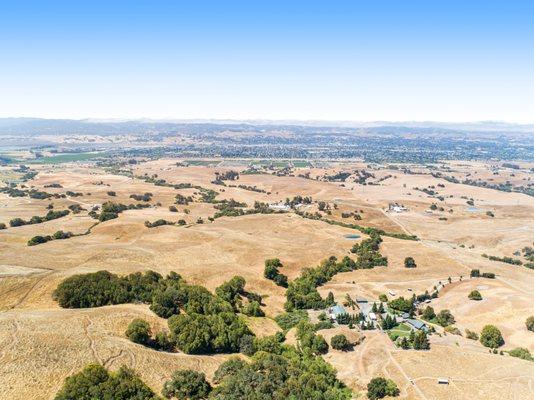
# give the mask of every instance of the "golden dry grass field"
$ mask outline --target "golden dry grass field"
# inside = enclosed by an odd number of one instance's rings
[[[139,178],[156,176],[170,184],[188,183],[217,191],[217,199],[233,199],[251,206],[256,202],[276,203],[298,195],[312,197],[313,203],[299,210],[315,214],[321,201],[332,207],[327,219],[382,229],[388,232],[418,235],[419,241],[409,241],[385,236],[380,250],[388,259],[388,266],[342,273],[318,289],[323,297],[331,291],[339,303],[348,295],[376,301],[380,294],[409,297],[444,283],[438,298],[430,301],[435,310],[450,309],[462,334],[468,329],[478,332],[489,323],[501,329],[505,342],[502,351],[524,346],[534,354],[534,332],[527,331],[524,320],[534,313],[534,270],[483,258],[482,254],[513,257],[515,252],[534,243],[534,197],[454,183],[430,175],[434,170],[418,166],[410,168],[418,174],[406,174],[396,169],[375,168],[370,184],[363,185],[349,179],[345,182],[328,181],[324,176],[339,172],[366,169],[365,163],[332,163],[326,168],[300,168],[286,177],[269,173],[245,174],[223,186],[214,184],[215,172],[243,171],[246,167],[177,166],[177,159],[160,159],[130,166],[134,177],[118,175],[89,163],[31,166],[39,173],[24,186],[60,195],[70,191],[80,195],[42,200],[0,194],[0,222],[9,225],[0,235],[0,399],[52,399],[66,378],[90,362],[99,362],[113,370],[124,364],[133,368],[157,392],[175,369],[189,368],[205,372],[209,380],[228,355],[197,356],[156,351],[130,342],[123,334],[129,322],[138,316],[147,319],[154,329],[166,327],[166,322],[150,311],[147,305],[127,304],[88,309],[61,309],[51,296],[60,281],[75,274],[107,270],[121,275],[150,269],[165,274],[175,270],[188,281],[212,290],[237,274],[245,277],[247,288],[264,296],[266,318],[248,318],[248,326],[259,336],[273,334],[280,329],[272,318],[284,311],[285,290],[263,277],[264,259],[279,257],[290,280],[296,278],[305,267],[313,267],[329,256],[354,256],[349,249],[367,236],[352,229],[302,217],[293,212],[207,219],[217,211],[212,204],[201,202],[199,190],[158,186]],[[350,352],[331,350],[323,357],[337,369],[339,378],[363,398],[368,381],[379,374],[397,381],[403,399],[534,399],[534,362],[488,352],[479,342],[439,331],[431,337],[430,351],[399,350],[382,331],[361,331],[338,327],[320,332],[328,339],[342,331],[358,344]],[[503,169],[498,176],[492,174],[494,164],[452,162],[434,167],[461,180],[468,174],[486,179],[523,181],[531,178],[530,165],[519,171]],[[98,224],[87,212],[105,202],[138,203],[130,195],[152,193],[148,208],[124,211],[115,219]],[[9,227],[10,219],[45,215],[50,202],[57,211],[78,203],[85,211],[39,224]],[[28,247],[27,241],[35,235],[51,235],[59,229],[82,235]],[[143,223],[160,219],[171,221],[185,220],[187,224],[147,228]],[[472,268],[497,274],[496,279],[468,278]],[[7,181],[20,178],[7,167],[1,167],[0,179]],[[408,209],[402,213],[387,212],[388,203],[400,202]],[[189,205],[174,205],[177,193],[195,198]],[[478,302],[468,300],[469,291],[478,289],[484,298]],[[419,189],[433,187],[444,200],[438,200]],[[404,257],[413,256],[418,268],[404,268]],[[342,214],[357,211],[362,219],[343,218]],[[450,385],[438,385],[437,378],[448,377]],[[258,192],[228,185],[255,186]],[[473,199],[476,210],[470,210],[466,200]],[[345,237],[355,232],[362,237],[355,240]],[[430,211],[432,203],[444,208]],[[297,176],[309,172],[309,179]],[[53,184],[62,185],[58,188],[44,187]],[[168,210],[173,204],[178,212]]]

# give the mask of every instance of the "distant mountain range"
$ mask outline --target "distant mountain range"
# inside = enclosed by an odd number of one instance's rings
[[[418,133],[452,135],[475,133],[491,136],[506,135],[521,136],[534,134],[534,124],[516,124],[494,121],[455,123],[424,121],[419,122],[415,121],[390,122],[386,121],[362,122],[338,121],[300,121],[286,120],[282,121],[254,120],[233,121],[229,120],[152,120],[148,119],[128,120],[87,119],[83,120],[58,119],[22,118],[0,118],[0,135],[12,135],[19,136],[84,134],[88,135],[122,135],[127,134],[134,135],[184,133],[201,133],[204,129],[211,132],[218,130],[257,131],[284,130],[301,133],[308,131],[336,131],[348,134],[354,133],[359,134],[365,133],[378,134],[403,134]]]

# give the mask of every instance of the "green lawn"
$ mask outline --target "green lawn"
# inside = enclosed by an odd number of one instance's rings
[[[404,337],[409,337],[411,329],[409,326],[403,323],[402,323],[400,324],[394,328],[388,331],[388,334],[393,333],[394,333],[400,337],[406,336]]]
[[[191,166],[204,166],[217,165],[221,162],[219,161],[199,160],[187,160],[184,162]]]
[[[36,164],[56,164],[70,162],[89,160],[95,158],[103,157],[107,156],[107,153],[71,153],[67,154],[63,154],[54,156],[44,157],[27,161],[27,163]]]
[[[293,161],[292,163],[295,168],[303,168],[310,167],[311,165],[308,161],[300,160],[295,160],[297,161]]]

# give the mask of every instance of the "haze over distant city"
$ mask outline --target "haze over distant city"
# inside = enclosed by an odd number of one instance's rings
[[[335,121],[443,121],[448,122],[494,120],[532,124],[534,105],[534,3],[525,1],[495,2],[449,2],[441,4],[426,2],[300,2],[219,2],[121,1],[107,2],[27,1],[3,3],[0,10],[0,117],[85,118],[222,119],[318,120]]]

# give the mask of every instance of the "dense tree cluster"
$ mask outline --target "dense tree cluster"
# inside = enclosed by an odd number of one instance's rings
[[[336,377],[335,370],[322,359],[305,351],[301,351],[289,346],[284,346],[281,353],[273,353],[262,351],[257,352],[250,363],[241,360],[231,359],[222,364],[216,372],[215,375],[219,383],[211,393],[210,398],[221,400],[248,399],[281,399],[285,398],[299,400],[347,400],[351,398],[350,390],[343,385]]]
[[[150,302],[156,289],[161,287],[164,283],[163,277],[159,274],[152,271],[148,271],[143,274],[136,273],[121,277],[106,271],[100,271],[98,272],[71,276],[60,283],[54,292],[54,297],[61,307],[68,308],[79,308],[96,307],[113,304],[119,304],[137,301],[144,302]]]
[[[55,400],[89,400],[100,399],[129,400],[133,399],[140,400],[156,400],[160,398],[130,369],[122,366],[117,372],[113,373],[108,372],[103,366],[96,364],[89,364],[82,371],[67,378],[62,388],[55,397]]]
[[[404,312],[408,312],[412,311],[414,307],[413,303],[413,299],[408,300],[401,296],[401,297],[397,298],[388,302],[389,309],[390,308],[397,311]]]
[[[212,388],[206,380],[204,373],[200,373],[192,370],[178,370],[173,373],[171,379],[165,383],[162,392],[163,396],[170,399],[170,398],[194,400],[206,399]]]
[[[309,317],[306,311],[297,309],[292,311],[277,315],[275,318],[275,320],[282,329],[286,331],[294,327],[301,321],[308,321]]]
[[[326,353],[329,347],[326,341],[323,336],[316,334],[316,327],[312,324],[306,321],[301,321],[297,326],[297,332],[296,336],[299,341],[299,345],[301,349],[306,349],[312,353],[317,355]]]

